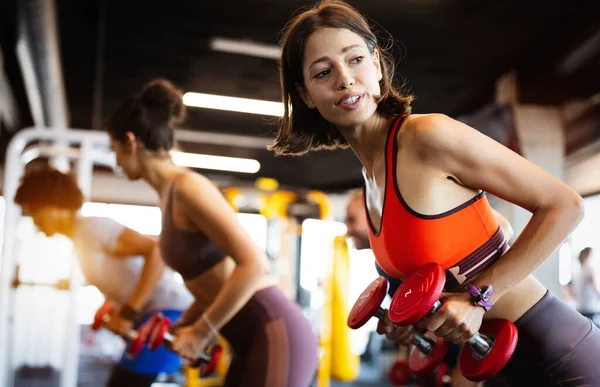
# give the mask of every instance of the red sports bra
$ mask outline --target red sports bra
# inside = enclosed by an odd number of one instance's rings
[[[507,243],[488,202],[486,195],[482,192],[467,202],[453,209],[437,215],[421,215],[409,207],[402,197],[396,178],[396,161],[398,149],[397,134],[407,115],[405,114],[394,120],[390,127],[386,144],[385,164],[386,182],[380,230],[376,233],[368,213],[365,198],[365,210],[367,214],[371,247],[378,263],[385,272],[396,278],[403,278],[422,265],[429,262],[437,262],[445,269],[447,279],[445,288],[449,290],[468,282],[497,260],[507,249]]]

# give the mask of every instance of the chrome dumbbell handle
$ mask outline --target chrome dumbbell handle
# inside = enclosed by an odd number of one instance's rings
[[[420,334],[415,332],[413,335],[412,342],[422,353],[426,355],[431,352],[435,345],[435,341],[429,338],[425,337]],[[381,320],[385,317],[386,312],[383,308],[379,307],[375,313],[375,317]]]

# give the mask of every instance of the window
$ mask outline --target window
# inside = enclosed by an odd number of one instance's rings
[[[579,271],[579,264],[578,257],[581,250],[586,247],[592,247],[595,253],[592,262],[597,272],[600,270],[600,195],[595,195],[584,199],[585,216],[575,231],[573,232],[571,240],[572,258],[572,265],[568,265],[572,268],[572,273],[575,274]],[[564,276],[563,281],[568,279]],[[563,267],[568,267],[564,263]]]

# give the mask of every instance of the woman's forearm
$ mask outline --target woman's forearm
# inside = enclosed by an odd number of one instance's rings
[[[208,319],[210,326],[203,319],[199,319],[193,324],[202,329],[212,330],[213,328],[218,330],[228,322],[248,301],[254,293],[259,282],[263,277],[266,271],[266,265],[250,261],[245,264],[238,264],[215,299],[204,312],[204,316]]]
[[[138,311],[142,310],[144,306],[152,295],[164,272],[165,266],[160,255],[158,245],[152,251],[145,259],[143,268],[138,282],[127,302],[127,305]]]
[[[201,316],[204,311],[204,308],[196,299],[182,314],[180,318],[176,322],[175,324],[183,326],[191,325]]]
[[[480,288],[491,284],[494,288],[491,300],[495,302],[540,266],[565,240],[571,234],[583,217],[583,210],[579,201],[574,201],[534,211],[532,218],[514,243],[505,255],[473,281],[473,285]]]

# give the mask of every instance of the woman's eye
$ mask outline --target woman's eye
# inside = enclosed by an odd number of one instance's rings
[[[314,78],[319,79],[327,75],[328,73],[329,75],[329,70],[326,70],[322,71],[318,73],[314,76]]]

